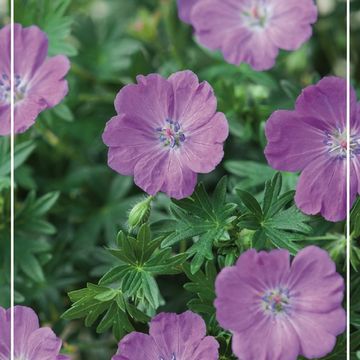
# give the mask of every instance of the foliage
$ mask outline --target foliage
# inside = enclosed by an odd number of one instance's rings
[[[146,323],[153,314],[160,311],[179,312],[189,309],[201,314],[206,322],[208,333],[216,337],[220,344],[220,359],[233,360],[230,334],[220,328],[214,315],[214,282],[219,271],[225,266],[233,265],[240,254],[251,247],[260,249],[287,248],[294,254],[302,247],[312,243],[327,249],[336,262],[338,270],[345,276],[345,223],[329,223],[318,216],[304,216],[293,203],[298,174],[277,173],[267,165],[263,152],[266,142],[263,125],[274,110],[292,108],[301,89],[329,73],[345,76],[341,67],[345,46],[345,14],[343,1],[327,0],[334,5],[328,12],[321,13],[311,40],[297,51],[281,53],[274,68],[266,72],[255,72],[246,65],[236,66],[227,64],[220,55],[200,47],[188,26],[178,20],[175,0],[77,0],[15,0],[15,21],[26,26],[37,23],[49,36],[50,56],[63,53],[71,58],[71,70],[68,77],[70,91],[65,101],[56,107],[41,114],[33,128],[15,139],[16,284],[16,302],[33,307],[39,314],[43,323],[49,324],[66,339],[66,351],[74,360],[89,359],[108,360],[115,352],[117,340],[132,330],[146,331]],[[171,200],[160,194],[151,200],[151,207],[139,215],[136,206],[145,199],[131,178],[120,176],[107,167],[106,148],[101,139],[105,124],[115,113],[113,102],[117,92],[125,85],[133,82],[138,74],[159,73],[164,76],[181,69],[191,69],[214,87],[219,110],[225,113],[230,125],[230,136],[226,143],[224,160],[213,173],[199,176],[199,183],[192,197],[179,201]],[[10,178],[10,139],[0,138],[0,279],[1,305],[8,306],[9,275]],[[360,202],[352,210],[352,327],[353,359],[360,350],[359,331],[359,277],[360,255],[359,246]],[[336,349],[325,359],[340,360],[345,348],[345,338],[340,336]],[[359,66],[354,66],[354,85],[359,89]],[[359,8],[353,1],[353,17],[357,16]],[[9,18],[0,13],[0,23],[8,22]]]

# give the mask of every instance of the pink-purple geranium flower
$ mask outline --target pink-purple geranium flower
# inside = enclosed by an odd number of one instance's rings
[[[40,327],[38,318],[35,312],[30,308],[22,306],[14,306],[14,358],[24,360],[71,360],[67,356],[58,354],[62,346],[62,342],[49,327]],[[10,333],[11,329],[10,324],[11,316],[10,309],[6,310],[0,306],[0,360],[6,360],[10,359]]]
[[[191,13],[193,6],[200,0],[177,0],[178,10],[179,14],[179,18],[184,22],[190,24],[191,24]]]
[[[347,150],[346,131],[346,82],[343,78],[329,77],[323,79],[316,85],[310,86],[303,90],[296,103],[294,111],[286,111],[282,110],[274,112],[266,124],[266,135],[268,142],[265,152],[266,157],[270,165],[277,170],[296,172],[301,171],[300,179],[297,186],[295,200],[298,207],[306,214],[314,214],[321,213],[326,219],[334,222],[342,220],[346,217],[346,154]],[[360,184],[360,114],[357,110],[355,90],[351,89],[351,141],[350,146],[351,164],[351,202],[354,203]]]
[[[223,143],[228,135],[228,123],[223,113],[216,112],[217,100],[210,85],[206,82],[199,83],[197,76],[190,71],[182,71],[174,74],[166,79],[157,74],[137,77],[137,84],[126,85],[118,94],[115,101],[115,107],[118,114],[107,123],[103,136],[104,143],[109,147],[108,158],[108,163],[111,168],[123,175],[133,175],[135,183],[150,195],[154,195],[160,191],[174,198],[179,199],[192,195],[197,179],[197,173],[207,173],[212,171],[219,163],[223,157]]]
[[[64,56],[60,55],[53,57],[47,57],[48,51],[48,40],[45,33],[35,26],[24,28],[18,24],[14,24],[14,96],[15,110],[14,127],[15,133],[20,133],[26,131],[29,127],[33,125],[39,113],[46,109],[53,107],[64,98],[68,91],[68,87],[67,82],[64,78],[68,71],[70,66],[68,59]],[[10,87],[11,82],[10,65],[10,25],[0,29],[0,135],[6,135],[10,134]]]
[[[215,0],[178,0],[179,16],[182,20],[193,25],[196,36],[201,44],[212,50],[221,50],[226,61],[232,64],[248,63],[256,70],[260,71],[269,69],[274,66],[276,58],[280,49],[291,51],[297,49],[312,36],[312,25],[317,19],[317,9],[313,0]]]
[[[199,315],[195,314],[190,311],[178,315],[173,313],[162,313],[153,318],[150,324],[149,335],[137,332],[133,332],[124,337],[120,342],[117,354],[111,360],[212,360],[218,360],[218,350],[219,346],[214,337],[206,336],[206,328],[205,323]]]
[[[216,316],[221,326],[233,333],[232,345],[233,351],[241,360],[266,360],[270,359],[283,360],[296,360],[299,354],[310,359],[319,358],[331,352],[336,342],[336,336],[344,332],[346,324],[346,317],[345,312],[341,306],[344,289],[344,282],[342,278],[336,271],[336,267],[326,251],[314,246],[310,246],[300,251],[290,265],[290,256],[287,250],[274,250],[268,253],[249,250],[241,255],[235,266],[225,268],[221,271],[216,280]]]

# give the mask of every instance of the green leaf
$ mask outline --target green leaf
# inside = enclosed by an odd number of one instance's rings
[[[274,228],[269,227],[265,227],[264,230],[266,235],[276,247],[280,249],[284,248],[288,250],[292,255],[296,255],[297,253],[300,249],[300,247],[289,238],[289,234],[283,231],[274,229]]]
[[[252,245],[259,250],[267,248],[270,243],[271,247],[282,248],[287,248],[294,256],[300,248],[297,242],[305,240],[307,235],[314,231],[310,225],[311,217],[304,214],[293,204],[295,191],[286,192],[282,194],[282,177],[280,173],[276,173],[271,180],[268,180],[265,185],[265,189],[262,203],[262,207],[252,195],[240,189],[235,189],[245,207],[242,211],[242,215],[239,217],[237,225],[240,229],[245,229],[255,231],[252,240]]]
[[[267,180],[270,180],[275,173],[275,171],[267,165],[258,163],[259,162],[247,161],[229,160],[224,163],[225,169],[231,173],[243,179],[237,185],[237,187],[246,190],[256,188],[264,185]]]
[[[44,283],[46,275],[41,267],[53,256],[49,253],[52,247],[48,241],[47,237],[56,233],[56,228],[46,220],[46,216],[56,202],[59,196],[59,192],[54,192],[46,194],[39,198],[36,198],[35,192],[30,192],[23,203],[19,203],[15,212],[15,245],[16,271],[21,270],[28,278],[37,283]]]
[[[36,258],[36,257],[29,253],[25,256],[21,256],[21,258],[17,259],[19,265],[23,272],[36,282],[41,283],[43,283],[45,280],[44,274],[42,269],[41,266]]]
[[[187,291],[197,294],[198,299],[192,299],[188,304],[189,309],[199,313],[205,313],[209,315],[213,315],[215,313],[215,309],[213,304],[215,299],[215,280],[217,273],[214,263],[212,261],[208,261],[205,265],[205,272],[200,270],[195,272],[193,272],[190,265],[186,262],[183,266],[184,271],[188,278],[189,278],[190,282],[185,284],[184,287]]]
[[[215,190],[214,195],[211,199],[202,183],[198,184],[195,191],[191,197],[179,201],[173,200],[171,207],[172,216],[178,221],[176,226],[162,242],[162,246],[165,247],[175,244],[181,241],[189,240],[193,240],[193,245],[187,250],[187,254],[192,258],[191,265],[192,273],[200,269],[205,260],[213,258],[213,247],[214,243],[221,240],[227,229],[235,219],[233,215],[237,206],[236,204],[226,202],[226,197],[227,179],[225,177],[220,180]]]
[[[61,54],[72,56],[76,55],[78,52],[70,40],[71,27],[73,22],[73,17],[65,14],[67,12],[71,3],[71,0],[15,0],[16,11],[15,12],[16,21],[24,25],[37,25],[47,34],[49,41],[49,55],[51,56]]]
[[[264,223],[266,227],[270,227],[276,229],[283,230],[287,230],[295,232],[307,234],[307,233],[311,232],[312,228],[305,222],[308,222],[310,218],[306,215],[301,212],[295,205],[294,205],[289,208],[282,211],[276,214],[271,218],[265,221]]]
[[[144,323],[148,321],[148,317],[144,315],[138,310],[134,311],[132,306],[120,291],[110,288],[96,285],[88,283],[86,288],[74,291],[69,293],[69,297],[73,304],[61,317],[69,320],[81,318],[85,318],[85,326],[91,326],[101,317],[96,330],[100,333],[104,332],[111,328],[117,340],[126,334],[134,330],[132,323],[130,321],[129,316],[135,320]],[[131,309],[131,313],[128,314],[128,309]]]
[[[249,193],[245,191],[238,189],[236,189],[236,193],[238,194],[240,198],[243,203],[251,213],[255,215],[256,219],[257,218],[260,222],[263,216],[262,210],[259,204],[255,198]]]
[[[14,169],[16,169],[24,163],[34,150],[35,146],[34,142],[30,140],[19,144],[16,144],[14,150]],[[11,166],[10,157],[10,148],[7,144],[7,150],[4,154],[0,159],[0,177],[10,174],[10,164]]]

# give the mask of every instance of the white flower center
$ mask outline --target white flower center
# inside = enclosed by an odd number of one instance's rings
[[[265,0],[254,0],[251,6],[246,9],[242,11],[242,18],[245,24],[249,27],[255,29],[261,29],[265,28],[268,22],[270,15],[270,9],[268,5]]]
[[[281,287],[276,288],[268,290],[264,292],[261,298],[262,307],[265,313],[276,316],[281,314],[288,313],[291,307],[290,302],[290,294],[288,289]]]
[[[330,133],[326,130],[325,135],[324,143],[327,147],[328,152],[330,155],[340,159],[346,159],[347,155],[348,146],[347,139],[347,134],[346,129],[342,130],[338,129]],[[360,155],[360,136],[354,134],[350,136],[350,158],[355,156]]]
[[[175,354],[173,353],[171,358],[168,360],[177,360]],[[164,359],[161,355],[159,358],[159,360],[166,360],[168,359]]]
[[[163,145],[165,147],[175,148],[176,147],[180,147],[183,142],[185,142],[186,138],[184,133],[183,132],[179,123],[179,122],[171,120],[172,119],[166,119],[165,125],[156,129],[155,129],[157,134],[160,141]]]
[[[4,73],[3,72],[0,76],[0,103],[3,102],[7,104],[10,104],[11,88],[11,83],[10,79],[8,75]],[[25,81],[19,76],[21,75],[15,75],[14,80],[14,100],[15,104],[24,99],[26,91],[26,86]]]

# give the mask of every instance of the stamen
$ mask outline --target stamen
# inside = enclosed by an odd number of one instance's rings
[[[244,20],[247,25],[252,28],[264,28],[270,16],[269,6],[262,1],[256,0],[254,0],[253,3],[250,8],[249,8],[242,13],[243,17]]]
[[[5,73],[2,73],[1,76],[2,80],[0,80],[0,102],[4,102],[7,104],[11,103],[10,102],[11,84],[9,76]],[[25,95],[26,91],[26,85],[20,75],[16,74],[14,76],[14,100],[15,104],[23,99]]]
[[[161,127],[156,128],[155,130],[158,134],[160,142],[162,143],[164,147],[168,147],[173,148],[179,147],[186,139],[185,135],[181,130],[181,126],[179,122],[178,121],[174,121],[171,119],[167,118],[165,121],[165,126],[161,128]]]
[[[263,310],[267,313],[275,316],[281,314],[287,314],[290,309],[290,297],[289,290],[281,287],[277,288],[266,291],[261,298]]]
[[[174,354],[173,352],[171,359],[168,360],[176,360],[175,352]],[[165,359],[161,356],[160,355],[159,360],[167,360]]]
[[[348,147],[346,130],[338,129],[331,133],[325,130],[325,137],[323,142],[327,146],[329,154],[334,157],[342,160],[346,159]],[[352,158],[355,156],[360,154],[360,135],[354,134],[350,134],[350,157]]]

